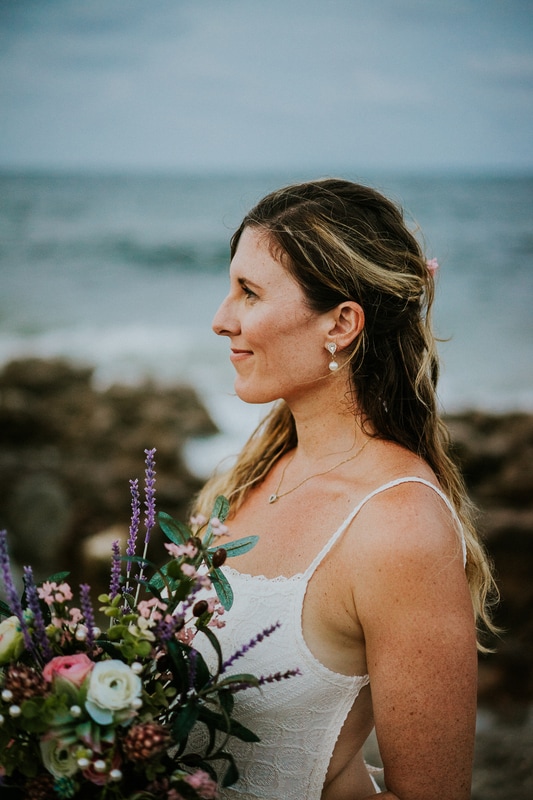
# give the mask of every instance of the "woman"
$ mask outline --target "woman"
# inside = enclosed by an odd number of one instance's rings
[[[374,190],[345,181],[329,179],[284,188],[264,198],[246,217],[231,242],[230,290],[212,322],[216,334],[229,338],[237,395],[248,403],[278,402],[228,472],[209,481],[198,501],[198,510],[208,510],[217,493],[231,498],[230,538],[259,534],[257,547],[235,559],[236,570],[225,567],[237,598],[220,636],[228,653],[262,629],[280,622],[274,633],[236,662],[235,671],[264,674],[298,668],[301,675],[237,695],[236,717],[260,736],[260,744],[232,744],[242,779],[222,797],[323,800],[362,800],[379,792],[363,760],[362,747],[375,724],[387,790],[378,796],[392,800],[461,800],[470,796],[476,696],[476,619],[489,624],[484,604],[492,584],[485,557],[473,530],[463,484],[447,452],[447,437],[436,407],[437,359],[429,315],[434,292],[433,272],[397,208]]]

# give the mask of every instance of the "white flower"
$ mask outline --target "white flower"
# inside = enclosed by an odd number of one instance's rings
[[[40,745],[41,753],[44,766],[54,777],[59,778],[73,775],[78,769],[78,765],[76,757],[73,752],[58,739],[52,737],[41,740]]]
[[[97,663],[91,673],[86,703],[87,710],[91,717],[99,724],[110,724],[113,720],[116,712],[133,711],[134,706],[133,701],[140,697],[142,689],[142,682],[139,676],[127,665],[119,660],[113,659]]]
[[[0,624],[0,664],[5,664],[12,660],[16,660],[21,654],[25,648],[24,637],[21,630],[20,622],[16,616],[11,616],[4,620]]]

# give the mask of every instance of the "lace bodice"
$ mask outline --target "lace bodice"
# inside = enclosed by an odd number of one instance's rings
[[[226,626],[218,633],[225,659],[253,639],[260,632],[278,622],[280,627],[236,661],[228,673],[252,673],[258,677],[297,668],[302,674],[287,680],[265,684],[261,691],[252,688],[235,695],[235,717],[260,737],[260,742],[251,744],[232,738],[230,749],[236,760],[241,776],[236,785],[221,792],[221,800],[303,800],[320,800],[327,769],[340,731],[362,688],[369,683],[368,675],[350,676],[333,672],[315,658],[304,640],[302,629],[302,613],[305,594],[311,577],[365,503],[377,494],[402,482],[415,481],[428,485],[440,495],[456,519],[455,511],[446,497],[434,485],[419,478],[403,478],[378,488],[360,502],[330,539],[305,572],[289,577],[268,578],[243,574],[227,566],[223,568],[234,591],[235,599],[230,612],[225,615]],[[212,656],[207,648],[201,648],[206,658]]]

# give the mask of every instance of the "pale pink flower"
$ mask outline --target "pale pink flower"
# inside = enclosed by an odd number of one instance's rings
[[[148,600],[142,600],[137,604],[137,609],[141,617],[145,619],[151,618],[157,621],[163,617],[161,612],[166,610],[166,606],[156,598],[153,597]]]
[[[68,583],[65,582],[59,585],[54,582],[45,581],[42,586],[37,588],[38,595],[46,604],[50,606],[55,603],[62,603],[71,600],[73,596],[72,591]]]
[[[217,797],[217,785],[206,772],[199,770],[197,772],[184,778],[184,782],[188,783],[204,800],[211,800]]]
[[[181,565],[181,572],[188,577],[193,578],[197,577],[198,574],[196,569],[193,565],[185,563]]]
[[[213,534],[216,536],[221,536],[229,534],[229,528],[220,521],[218,517],[213,517],[210,521],[211,526],[213,530]]]
[[[226,623],[224,620],[219,619],[219,618],[214,616],[208,623],[208,627],[213,628],[221,629],[221,628],[225,627]]]
[[[173,543],[165,543],[165,547],[171,556],[177,559],[184,556],[190,558],[194,558],[197,554],[198,550],[194,545],[190,544],[177,545]]]
[[[80,622],[83,618],[83,615],[79,608],[72,608],[68,610],[71,618],[71,622],[72,624],[76,624]]]
[[[202,527],[207,523],[207,519],[204,515],[200,514],[197,515],[190,518],[190,523],[191,527],[198,527],[198,528]]]
[[[426,264],[427,268],[430,273],[433,277],[435,276],[439,268],[438,260],[436,259],[437,258],[427,259]]]

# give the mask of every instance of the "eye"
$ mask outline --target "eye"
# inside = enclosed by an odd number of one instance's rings
[[[257,295],[253,290],[248,287],[246,283],[242,282],[241,284],[241,288],[247,299],[257,299]]]

